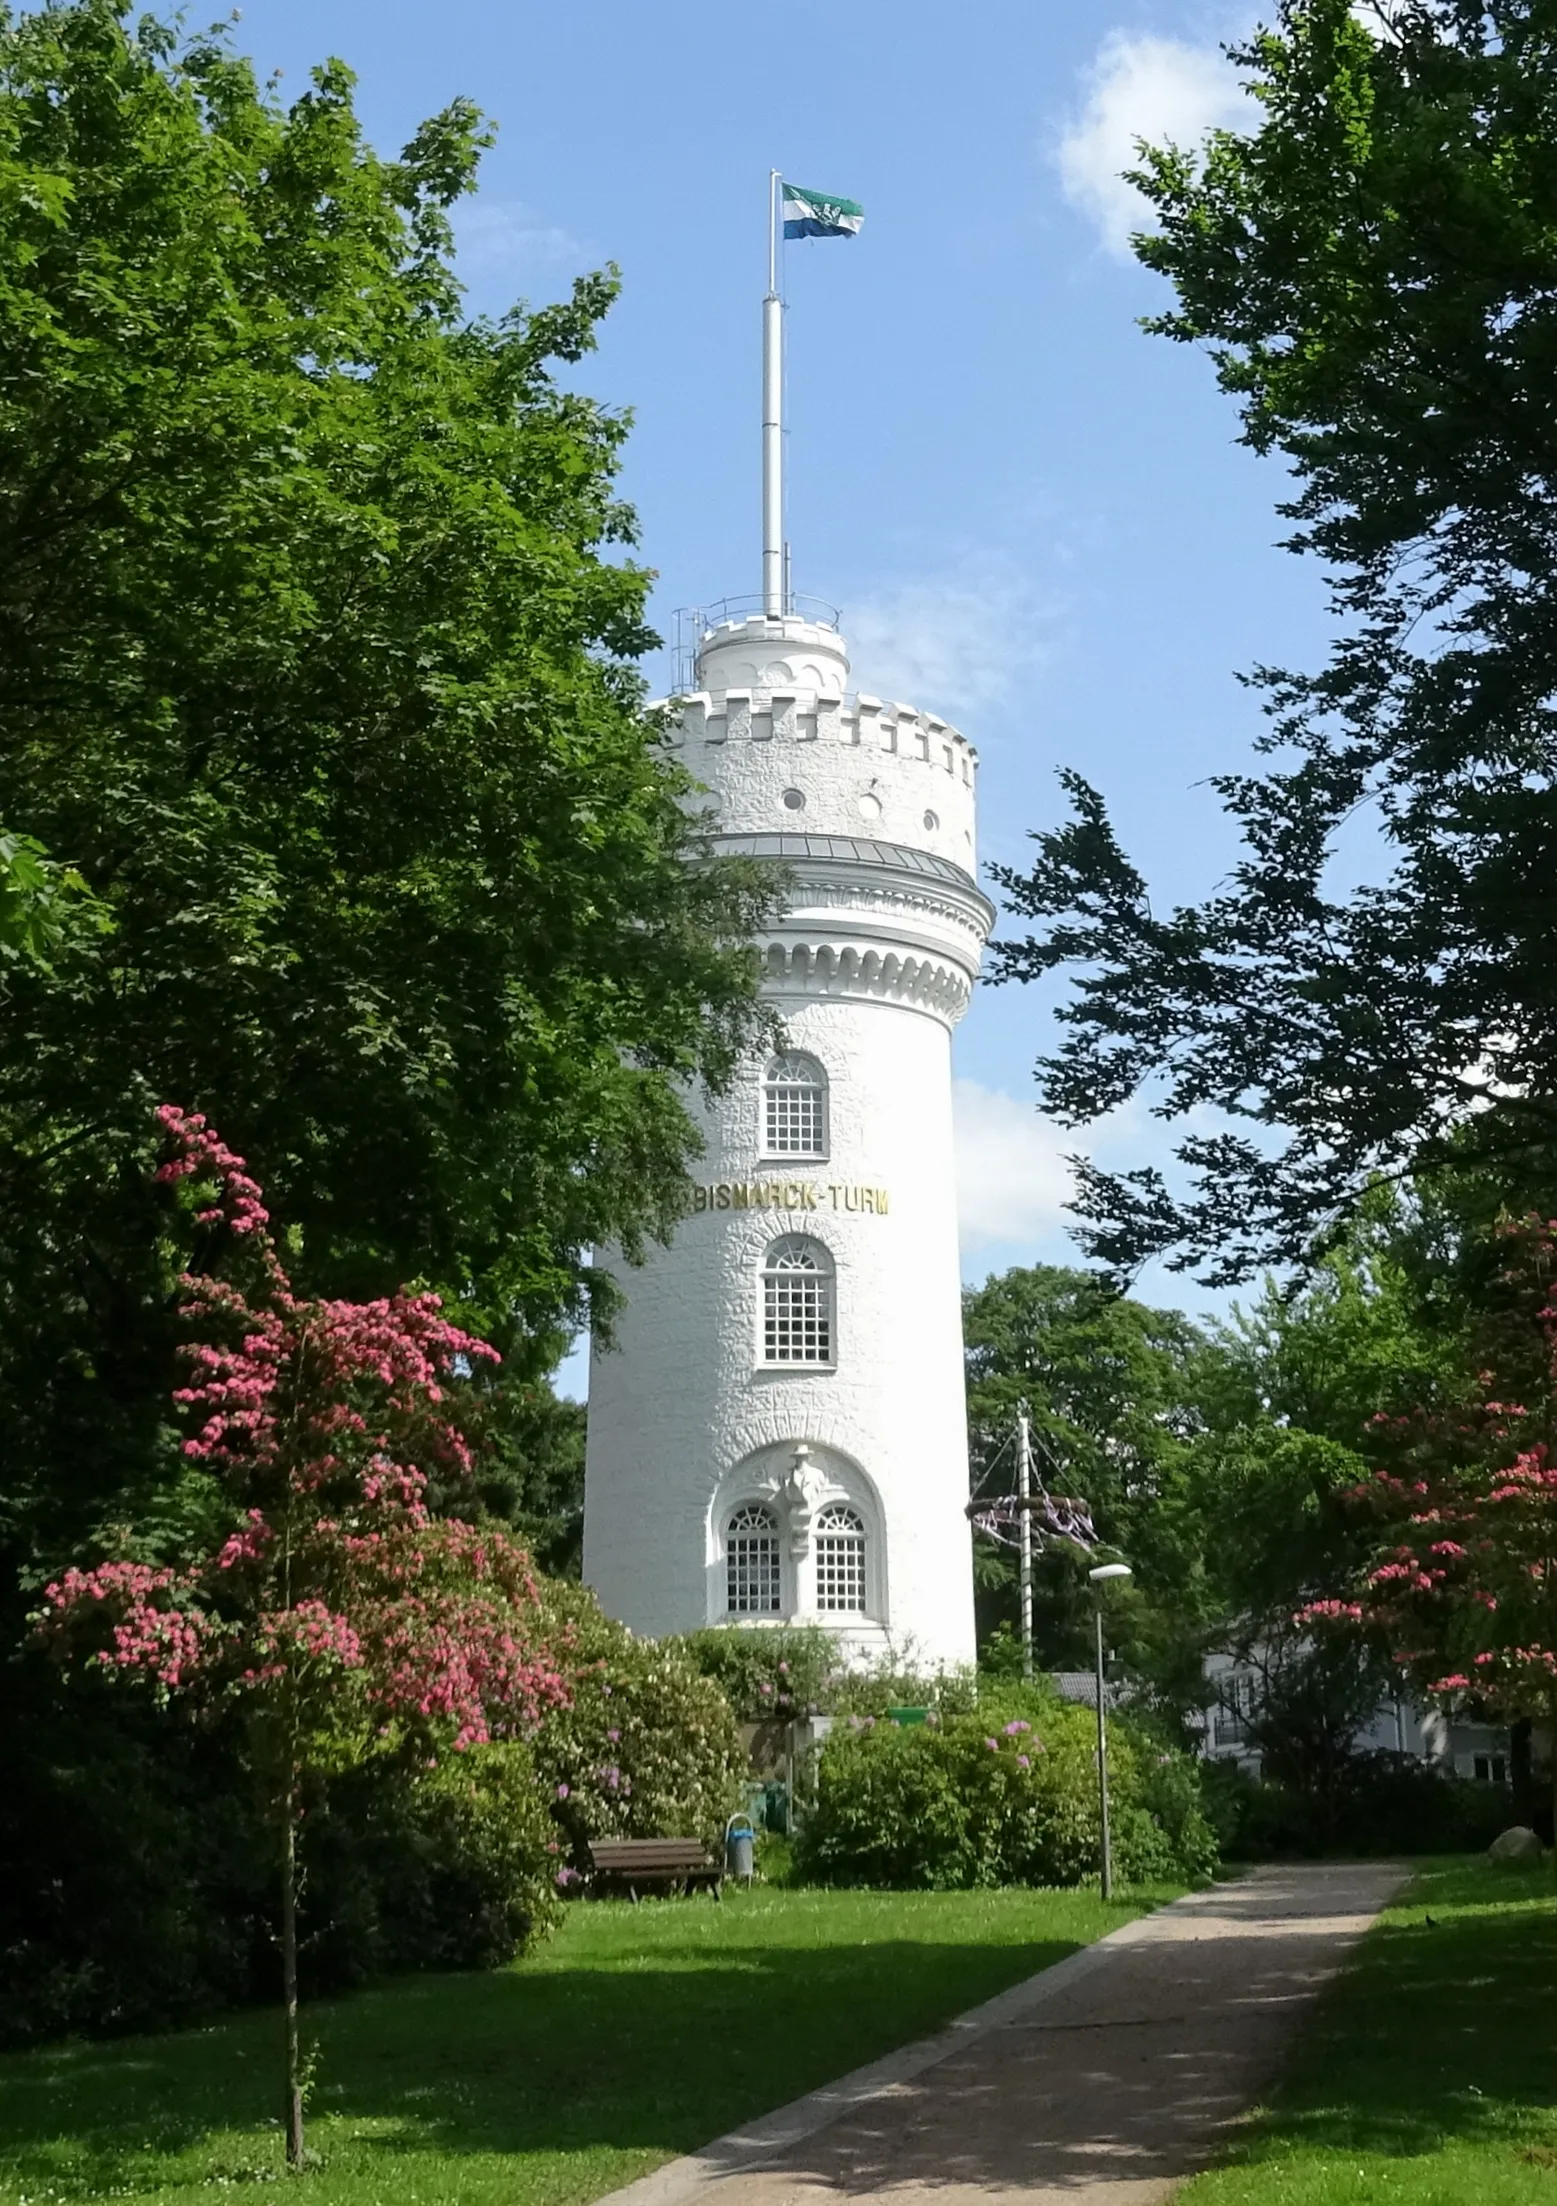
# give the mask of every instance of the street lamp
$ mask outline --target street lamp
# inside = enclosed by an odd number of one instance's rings
[[[1097,1757],[1099,1789],[1101,1841],[1101,1893],[1105,1903],[1112,1897],[1112,1869],[1110,1836],[1105,1705],[1103,1606],[1103,1587],[1109,1582],[1129,1579],[1133,1574],[1130,1566],[1122,1563],[1100,1565],[1090,1570],[1087,1577],[1094,1588],[1096,1641]]]

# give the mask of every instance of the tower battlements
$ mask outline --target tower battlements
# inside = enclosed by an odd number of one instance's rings
[[[710,797],[718,831],[743,834],[793,830],[870,837],[933,853],[974,873],[977,752],[967,738],[939,715],[850,689],[847,650],[837,628],[791,616],[758,616],[723,623],[705,633],[696,660],[697,688],[677,700],[679,719],[672,732],[685,766]]]
[[[863,693],[842,696],[802,690],[734,688],[718,692],[700,691],[682,699],[681,740],[717,743],[747,739],[803,742],[828,741],[933,765],[972,789],[977,769],[977,751],[968,739],[943,719],[904,703],[885,701]]]

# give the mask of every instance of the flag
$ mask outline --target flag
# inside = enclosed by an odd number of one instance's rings
[[[786,182],[782,186],[783,233],[786,239],[813,237],[845,237],[857,235],[863,222],[863,209],[853,201],[810,191]]]

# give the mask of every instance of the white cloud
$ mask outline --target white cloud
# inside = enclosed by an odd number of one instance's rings
[[[960,1239],[964,1257],[994,1244],[1021,1245],[1031,1258],[1033,1244],[1063,1240],[1073,1181],[1066,1154],[1075,1150],[1076,1138],[1050,1126],[1030,1103],[967,1079],[956,1079],[953,1088]],[[1077,1261],[1075,1251],[1052,1250],[1054,1261]]]
[[[566,262],[582,269],[591,262],[590,250],[563,227],[550,224],[522,202],[478,199],[458,204],[452,215],[457,242],[459,271],[466,280],[523,278]]]
[[[1003,705],[1049,653],[1045,633],[1059,609],[1015,566],[994,561],[968,561],[948,573],[894,584],[861,601],[850,600],[845,620],[855,681],[865,691],[949,715],[952,719]]]
[[[1131,232],[1150,226],[1150,211],[1139,193],[1123,181],[1122,171],[1138,166],[1137,141],[1196,146],[1210,129],[1251,121],[1247,98],[1219,46],[1199,46],[1160,36],[1130,34],[1116,29],[1105,37],[1087,77],[1085,103],[1065,129],[1055,154],[1066,199],[1094,223],[1107,250],[1126,256]]]

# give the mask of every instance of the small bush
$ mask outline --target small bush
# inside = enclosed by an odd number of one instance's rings
[[[816,1801],[799,1834],[798,1863],[803,1873],[828,1883],[936,1889],[1013,1884],[1075,1885],[1098,1870],[1099,1838],[1094,1717],[1030,1687],[986,1688],[975,1710],[910,1727],[858,1714],[832,1732],[819,1760]],[[1195,1773],[1187,1758],[1148,1748],[1118,1722],[1110,1727],[1110,1792],[1116,1868],[1123,1881],[1175,1881],[1209,1873],[1217,1859],[1215,1839],[1199,1810]]]

